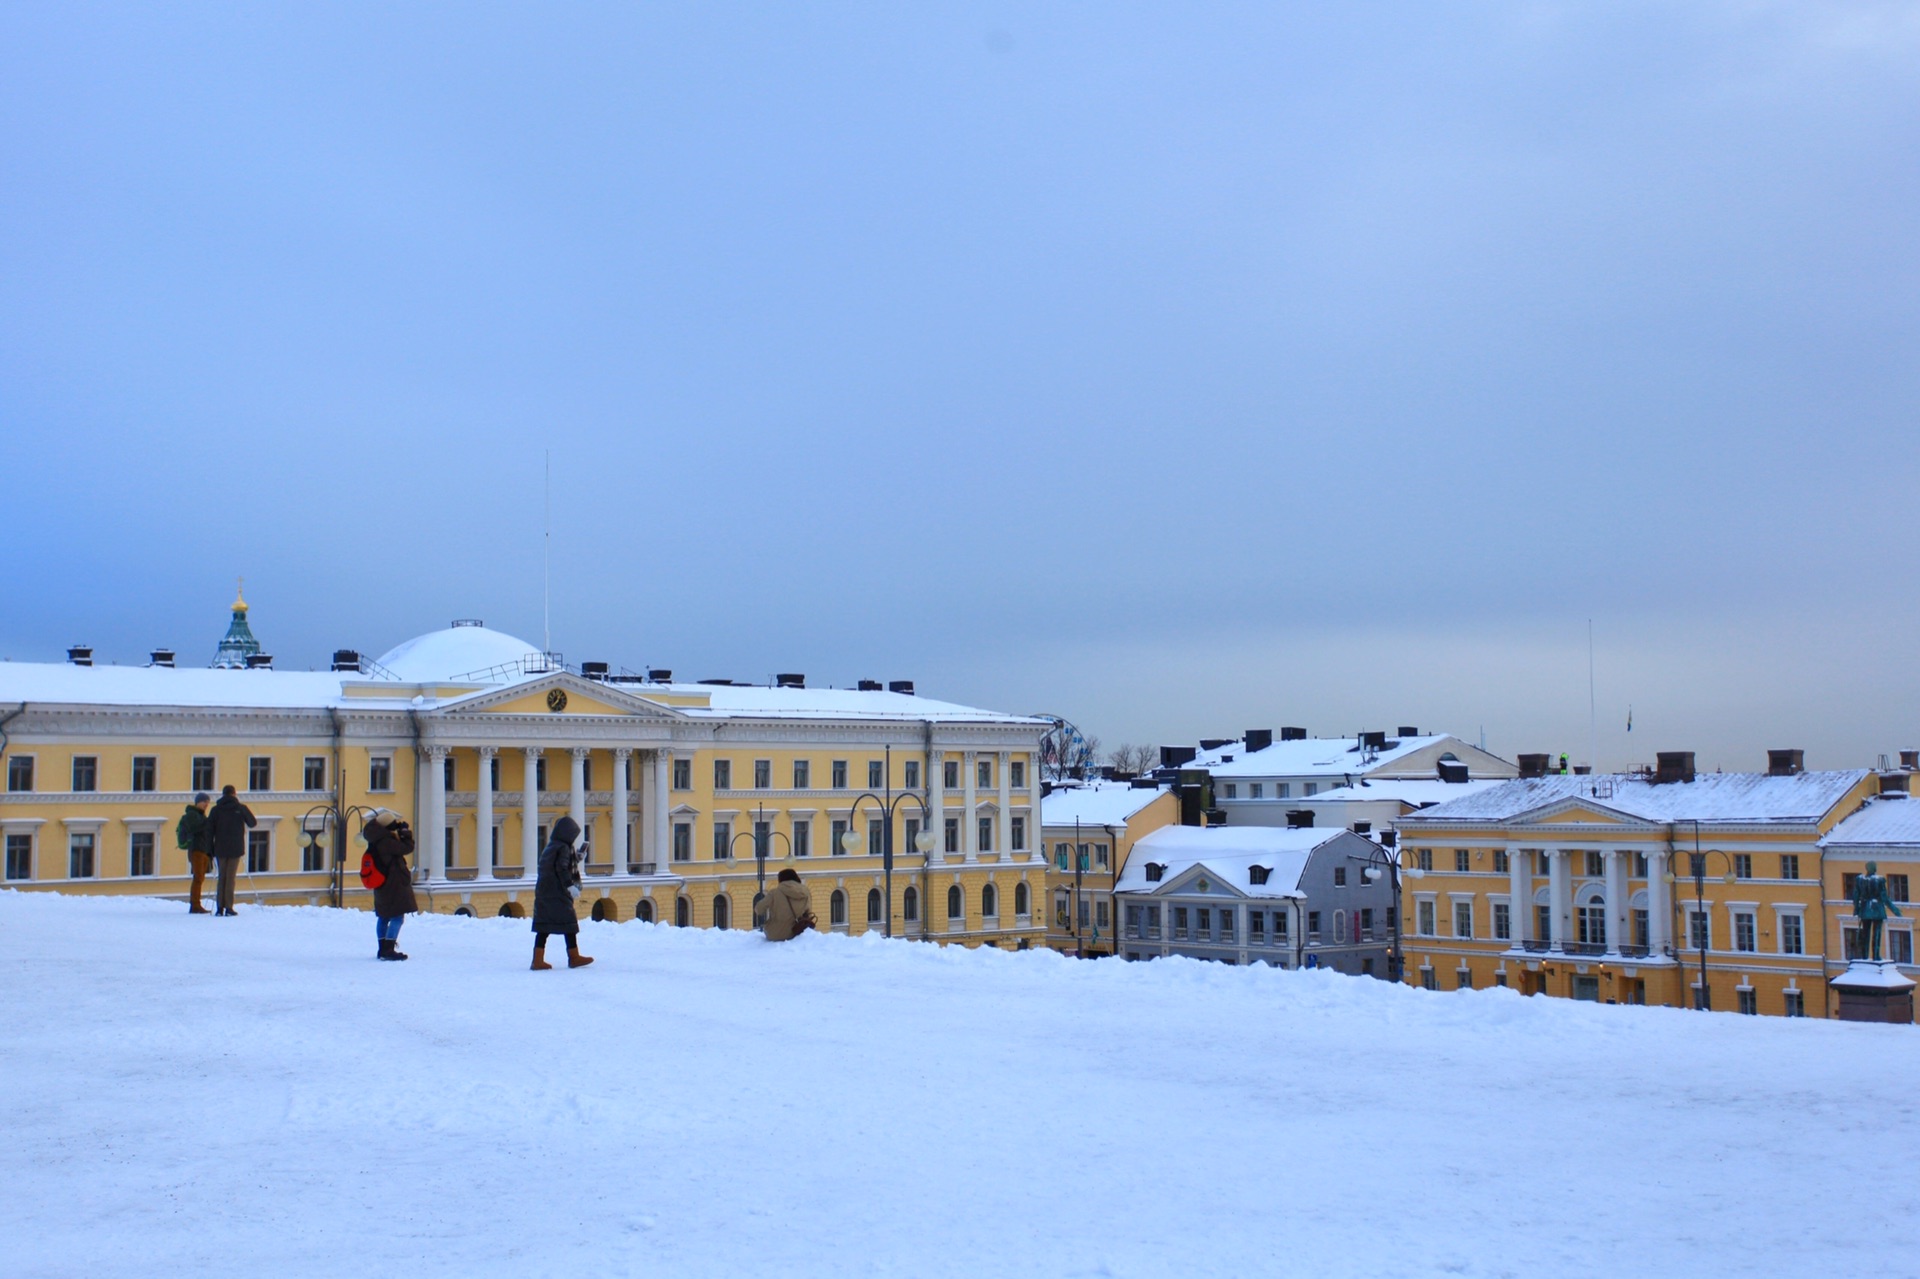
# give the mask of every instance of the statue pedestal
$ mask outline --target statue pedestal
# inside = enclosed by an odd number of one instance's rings
[[[1839,996],[1838,1018],[1842,1020],[1882,1023],[1912,1024],[1914,1019],[1914,982],[1901,974],[1897,965],[1887,961],[1856,960],[1830,983]]]

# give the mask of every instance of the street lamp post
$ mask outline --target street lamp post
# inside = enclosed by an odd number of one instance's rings
[[[788,856],[792,856],[792,841],[785,833],[773,830],[766,818],[764,802],[755,810],[756,816],[753,831],[736,833],[729,841],[728,850],[730,859],[734,847],[741,838],[753,838],[757,871],[757,891],[749,916],[750,922],[765,897],[765,874],[768,855],[768,844],[773,837],[786,841]]]
[[[1692,855],[1691,869],[1696,889],[1696,918],[1700,920],[1698,946],[1699,995],[1696,1007],[1702,1011],[1711,1011],[1710,988],[1707,975],[1707,952],[1711,932],[1710,919],[1704,910],[1704,886],[1708,857],[1717,854],[1726,861],[1727,869],[1722,877],[1724,883],[1733,884],[1737,880],[1731,856],[1722,850],[1701,850],[1700,825],[1698,819],[1689,819],[1694,827],[1695,849]],[[1677,877],[1669,867],[1664,878],[1669,885],[1677,883]]]
[[[1387,875],[1393,903],[1389,915],[1389,930],[1388,980],[1398,983],[1403,978],[1403,954],[1401,940],[1401,898],[1397,850],[1397,843],[1392,854],[1383,846],[1376,846],[1366,858],[1348,854],[1348,859],[1362,863],[1362,876],[1368,882],[1375,880],[1383,873]],[[1422,872],[1413,867],[1407,874],[1418,877]]]
[[[848,828],[841,838],[842,849],[849,855],[860,855],[867,838],[857,830],[861,802],[869,802],[882,811],[884,818],[881,840],[884,892],[883,930],[886,937],[892,938],[892,906],[891,881],[894,863],[893,830],[899,806],[909,801],[918,805],[922,814],[922,828],[914,838],[915,850],[924,857],[930,855],[935,845],[935,838],[932,832],[933,815],[925,799],[916,791],[903,791],[896,797],[891,788],[891,746],[886,748],[884,766],[885,798],[868,791],[855,798],[848,812]],[[921,911],[928,910],[928,903],[922,902]]]

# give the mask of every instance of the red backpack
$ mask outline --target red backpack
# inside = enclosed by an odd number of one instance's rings
[[[386,882],[386,878],[373,857],[371,851],[363,852],[359,874],[363,886],[369,890],[378,889]]]

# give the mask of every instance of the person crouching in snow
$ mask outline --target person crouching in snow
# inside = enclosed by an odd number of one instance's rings
[[[797,872],[790,867],[780,871],[774,884],[759,907],[764,918],[763,929],[765,938],[770,941],[786,941],[813,927],[816,922],[810,908],[810,898]]]
[[[560,818],[555,824],[549,841],[539,858],[532,925],[535,935],[532,970],[546,970],[554,967],[543,958],[548,936],[555,934],[564,935],[568,954],[568,968],[590,965],[594,960],[580,954],[577,942],[578,920],[574,902],[581,892],[580,857],[573,844],[581,832],[578,824],[570,816]]]
[[[375,869],[381,878],[373,890],[378,942],[377,959],[403,962],[409,956],[397,950],[397,939],[405,916],[418,910],[407,858],[415,851],[414,837],[407,823],[389,810],[379,809],[367,820],[362,832]]]

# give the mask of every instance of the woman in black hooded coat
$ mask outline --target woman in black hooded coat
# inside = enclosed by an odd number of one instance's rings
[[[578,824],[568,815],[555,823],[549,841],[539,857],[532,925],[535,936],[532,970],[545,970],[554,967],[544,959],[544,950],[548,937],[555,934],[564,935],[568,954],[568,968],[590,965],[594,960],[579,953],[577,941],[578,920],[573,901],[581,892],[580,856],[573,845],[581,832]]]

